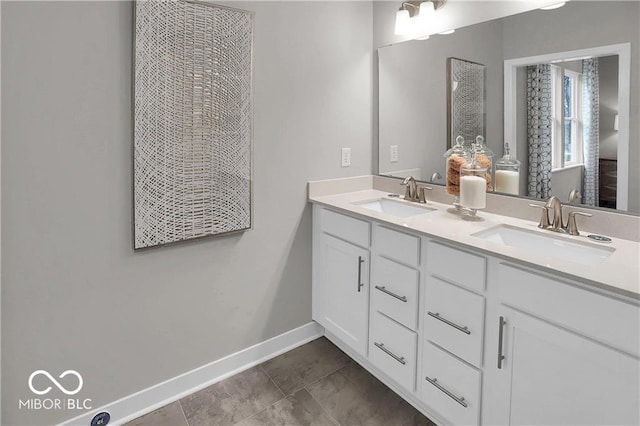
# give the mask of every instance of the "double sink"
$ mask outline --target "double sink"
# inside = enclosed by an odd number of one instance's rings
[[[580,241],[578,237],[571,237],[540,231],[535,231],[505,224],[501,224],[472,234],[471,236],[502,245],[528,251],[534,254],[560,260],[573,262],[584,265],[595,265],[601,263],[614,252],[615,248]],[[407,218],[427,214],[438,211],[438,209],[399,200],[380,198],[379,199],[350,203],[356,206],[376,212],[385,214],[398,218]]]

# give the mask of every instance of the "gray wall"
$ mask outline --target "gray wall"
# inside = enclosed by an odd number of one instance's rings
[[[232,6],[255,11],[254,229],[238,235],[204,240],[133,253],[131,230],[131,89],[132,3],[113,2],[2,2],[2,339],[2,424],[51,424],[74,416],[78,413],[18,410],[17,399],[31,397],[26,383],[30,373],[39,368],[55,372],[77,369],[86,383],[79,397],[92,399],[95,408],[311,321],[311,212],[306,200],[306,181],[371,173],[371,4],[366,2],[275,2],[236,3]],[[352,167],[340,168],[341,146],[352,147]]]

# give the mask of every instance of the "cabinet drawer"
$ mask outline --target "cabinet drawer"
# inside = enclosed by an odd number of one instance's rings
[[[567,283],[553,279],[543,274],[539,274],[502,263],[498,267],[498,281],[500,298],[503,303],[530,313],[534,316],[548,320],[578,333],[622,350],[635,356],[640,355],[640,309],[638,305],[622,301],[583,289]]]
[[[471,425],[479,423],[481,372],[471,367],[430,343],[425,343],[424,347],[422,365],[423,376],[421,386],[421,398],[425,404],[429,406],[454,425]]]
[[[377,256],[374,261],[371,283],[371,311],[379,311],[415,331],[417,327],[418,313],[418,294],[419,272],[413,269],[384,258]]]
[[[375,239],[374,243],[377,253],[381,255],[408,265],[415,266],[419,266],[420,252],[420,238],[416,236],[403,233],[387,228],[378,225],[375,229]]]
[[[378,312],[373,312],[370,324],[370,335],[369,360],[378,368],[406,389],[413,392],[415,387],[415,383],[417,348],[417,335],[413,332],[400,325]]]
[[[478,295],[452,285],[430,275],[427,280],[425,300],[426,310],[424,320],[425,337],[470,363],[480,368],[482,357],[483,328],[484,316],[484,297]]]
[[[370,226],[368,222],[338,213],[325,209],[320,209],[320,221],[322,232],[324,232],[366,248],[369,248],[370,236]]]
[[[485,287],[486,265],[486,259],[482,256],[473,254],[434,242],[429,242],[427,248],[427,267],[429,272],[433,274],[457,284],[479,292],[483,292]]]

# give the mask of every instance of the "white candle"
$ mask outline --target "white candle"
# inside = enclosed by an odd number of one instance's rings
[[[473,209],[483,209],[486,205],[486,187],[487,183],[484,178],[477,176],[462,176],[460,179],[460,204],[465,207]]]
[[[518,195],[519,191],[519,172],[515,171],[503,170],[496,170],[495,174],[496,186],[496,191],[509,194],[513,194]]]

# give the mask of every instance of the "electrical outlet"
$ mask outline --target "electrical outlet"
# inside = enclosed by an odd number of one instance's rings
[[[341,166],[344,167],[350,167],[351,163],[351,148],[342,148],[341,153]]]
[[[390,148],[390,162],[394,163],[399,161],[398,158],[398,145],[391,145]]]

